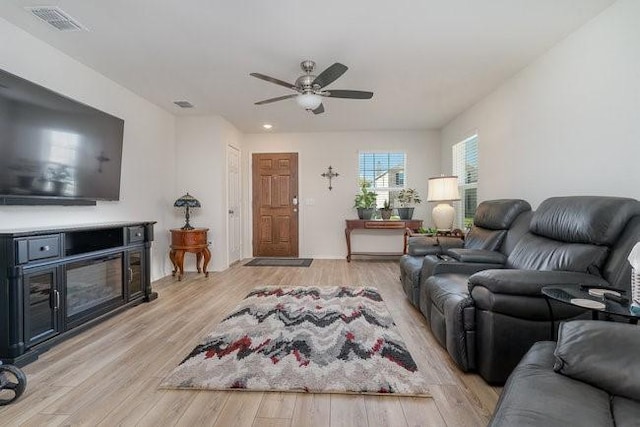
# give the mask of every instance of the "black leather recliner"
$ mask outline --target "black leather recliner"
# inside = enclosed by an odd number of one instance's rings
[[[517,427],[620,426],[640,426],[640,360],[637,356],[640,351],[640,334],[635,325],[588,320],[567,322],[561,325],[557,342],[537,342],[531,348],[508,379],[489,425],[491,427]]]
[[[517,199],[486,200],[478,205],[474,218],[474,225],[463,241],[457,238],[443,237],[434,238],[430,237],[413,237],[409,238],[407,255],[403,255],[400,260],[400,279],[406,295],[414,306],[419,307],[419,301],[420,283],[425,281],[433,272],[433,266],[425,268],[424,260],[433,259],[431,265],[441,260],[440,255],[445,254],[448,258],[455,257],[462,262],[475,262],[473,269],[466,272],[478,271],[479,263],[490,264],[483,268],[495,267],[496,263],[502,264],[506,258],[500,252],[511,228],[515,225],[522,214],[530,211],[531,207],[526,201]],[[523,217],[519,223],[527,222]]]
[[[511,248],[503,268],[484,270],[473,274],[442,272],[429,277],[421,289],[421,306],[430,307],[429,318],[432,330],[462,370],[477,370],[486,381],[493,383],[502,383],[534,342],[550,339],[551,317],[547,304],[541,293],[541,287],[554,284],[597,284],[622,288],[630,288],[630,266],[626,259],[633,245],[640,240],[640,201],[624,198],[579,196],[550,198],[544,201],[532,216],[530,230]],[[583,314],[584,310],[564,304],[552,302],[554,320],[570,319]]]

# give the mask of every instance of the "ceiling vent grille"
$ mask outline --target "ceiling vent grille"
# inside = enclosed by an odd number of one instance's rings
[[[174,101],[173,103],[178,106],[182,108],[192,108],[195,106],[188,101],[182,100],[180,101]]]
[[[38,7],[26,7],[25,9],[29,11],[37,17],[61,31],[85,31],[88,29],[85,27],[58,7],[42,6]]]

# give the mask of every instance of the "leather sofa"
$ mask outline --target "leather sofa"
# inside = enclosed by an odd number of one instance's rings
[[[425,267],[424,261],[427,256],[437,261],[443,253],[451,257],[451,253],[462,254],[467,257],[472,255],[477,262],[485,261],[485,268],[495,267],[496,258],[504,263],[504,258],[500,254],[511,228],[516,224],[528,224],[528,217],[526,213],[531,211],[531,207],[527,201],[516,199],[502,199],[485,201],[478,205],[474,218],[474,225],[464,239],[445,237],[409,237],[407,253],[400,258],[400,279],[406,295],[415,307],[419,306],[420,283],[433,273],[432,269]]]
[[[597,321],[574,321],[564,323],[559,327],[558,343],[545,341],[534,344],[510,376],[503,390],[489,425],[491,427],[532,427],[536,426],[553,427],[578,427],[599,426],[623,427],[640,426],[640,333],[636,325]]]
[[[436,338],[447,350],[458,366],[464,371],[477,370],[486,382],[502,384],[532,344],[538,341],[552,339],[551,332],[554,321],[572,319],[585,315],[583,309],[551,301],[552,311],[541,293],[542,287],[555,284],[593,284],[623,288],[630,287],[630,266],[626,259],[633,245],[640,240],[640,202],[632,199],[611,197],[578,196],[549,198],[532,214],[528,231],[514,243],[510,242],[504,250],[505,263],[488,269],[482,265],[474,271],[468,263],[453,259],[438,260],[431,257],[425,257],[422,273],[426,276],[420,286],[420,308]],[[425,275],[428,262],[435,264],[432,275]]]

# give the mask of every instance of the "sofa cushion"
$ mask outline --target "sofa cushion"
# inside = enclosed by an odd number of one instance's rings
[[[510,228],[513,221],[523,212],[531,210],[531,207],[528,202],[518,199],[499,199],[482,202],[477,206],[474,217],[474,225],[487,229],[494,230],[502,230]]]
[[[606,392],[579,381],[558,374],[553,371],[553,350],[555,342],[536,342],[523,358],[510,376],[504,388],[489,427],[536,427],[597,426],[601,427],[614,426],[610,411],[610,397]]]
[[[531,210],[523,213],[514,221],[505,238],[500,249],[501,252],[508,256],[513,250],[522,237],[529,231],[530,224],[533,213]]]
[[[558,334],[558,343],[555,351],[556,361],[554,368],[557,372],[600,388],[612,394],[640,401],[640,342],[640,333],[638,326],[614,322],[592,321],[573,321],[561,323]]]
[[[574,243],[583,243],[601,245],[610,245],[614,243],[631,217],[640,214],[640,202],[633,199],[613,197],[591,196],[576,196],[574,197],[556,197],[547,199],[541,203],[533,216],[530,230],[535,234],[556,240]]]
[[[476,226],[474,226],[465,238],[464,247],[470,249],[480,249],[494,251],[499,249],[506,235],[506,230],[491,230]]]
[[[506,264],[507,268],[528,270],[567,271],[581,272],[600,275],[600,270],[608,254],[608,247],[575,243],[567,243],[527,233],[518,243],[509,256]]]

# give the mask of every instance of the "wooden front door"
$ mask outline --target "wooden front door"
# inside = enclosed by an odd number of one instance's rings
[[[252,157],[253,215],[253,256],[298,257],[298,157],[298,153],[255,153]]]

